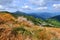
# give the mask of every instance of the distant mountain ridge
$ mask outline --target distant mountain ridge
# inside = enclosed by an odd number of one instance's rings
[[[60,21],[60,15],[58,15],[51,18],[52,19],[56,19],[56,20]]]
[[[44,19],[52,18],[52,17],[60,15],[59,13],[50,13],[44,12],[42,13],[33,13],[29,14],[32,15],[32,16]]]
[[[12,13],[19,15],[20,14],[21,15],[25,15],[32,16],[36,18],[46,19],[53,18],[59,20],[60,20],[60,12],[56,13],[52,13],[46,12],[34,13],[26,13],[19,11],[17,11]],[[8,11],[1,11],[3,12],[7,12]],[[10,12],[8,12],[8,13],[9,13]]]
[[[20,11],[14,12],[14,13],[9,13],[9,12],[6,13],[10,14],[16,18],[17,18],[21,16],[22,17],[22,16],[28,19],[26,19],[32,21],[35,25],[49,26],[50,27],[54,26],[55,27],[56,26],[57,27],[58,26],[59,27],[60,26],[60,22],[59,21],[55,20],[56,16],[53,17],[51,17],[51,14],[49,14],[50,16],[49,16],[50,18],[48,18],[44,20],[42,19],[44,16],[46,17],[46,14],[48,16],[48,13],[45,14],[45,13],[44,14],[41,13],[41,16],[38,17],[37,16],[35,16],[35,14],[30,15],[30,14],[27,14],[23,12],[20,12]],[[57,15],[59,17],[59,16]],[[5,12],[4,12],[5,13]],[[2,13],[3,14],[3,13]],[[37,15],[37,14],[36,15]]]

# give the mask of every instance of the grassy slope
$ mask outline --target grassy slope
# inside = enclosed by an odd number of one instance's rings
[[[24,14],[18,13],[16,14],[11,14],[15,17],[24,16],[26,18],[28,18],[26,19],[31,21],[36,25],[40,25],[50,27],[52,27],[52,25],[49,25],[52,23],[46,22],[50,20],[45,21],[47,20],[43,20],[39,18],[35,18],[35,17],[22,13]]]
[[[55,26],[56,27],[60,27],[60,21],[59,21],[55,19],[47,19],[47,22]]]
[[[23,20],[20,24],[18,21],[14,21],[18,18],[16,18],[12,16],[10,16],[10,14],[6,16],[6,14],[0,14],[0,15],[4,15],[2,16],[4,17],[1,16],[0,18],[1,21],[1,17],[3,18],[2,21],[3,20],[0,25],[0,33],[1,37],[0,35],[0,40],[60,40],[60,28],[56,28],[48,27],[42,27],[35,25],[31,26],[33,25],[27,26],[28,25],[30,24],[25,25],[27,24],[25,23],[29,23],[28,22],[27,20],[24,24]],[[10,20],[4,21],[9,18],[10,18]],[[8,17],[9,16],[11,17]],[[4,20],[4,18],[5,18],[5,19]],[[12,20],[11,21],[11,19],[12,19]],[[5,23],[2,23],[3,22]]]

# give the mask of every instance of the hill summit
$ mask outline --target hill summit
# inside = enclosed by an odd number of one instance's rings
[[[0,12],[0,20],[7,21],[15,20],[15,18],[8,12]]]

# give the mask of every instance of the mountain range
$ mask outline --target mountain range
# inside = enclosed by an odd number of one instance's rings
[[[40,13],[33,13],[29,14],[32,15],[32,16],[44,19],[46,19],[58,16],[59,15],[60,15],[59,13],[53,13],[44,12]]]
[[[28,13],[28,14],[23,12],[17,11],[13,13],[16,14],[20,15],[18,14],[23,15],[27,15],[32,16],[38,18],[45,19],[43,20],[51,18],[57,18],[55,19],[60,20],[59,17],[60,19],[59,15],[60,17],[60,13],[59,12],[57,13],[52,13],[46,12],[34,13]]]
[[[60,15],[58,15],[51,18],[52,19],[56,19],[56,20],[60,21]]]

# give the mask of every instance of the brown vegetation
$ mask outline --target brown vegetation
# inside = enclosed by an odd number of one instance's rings
[[[18,17],[20,18],[18,20],[11,15],[9,14],[4,13],[3,15],[1,12],[0,17],[0,40],[60,40],[60,28],[54,28],[46,27],[42,27],[35,25],[30,21],[29,22],[26,18],[22,17]]]

